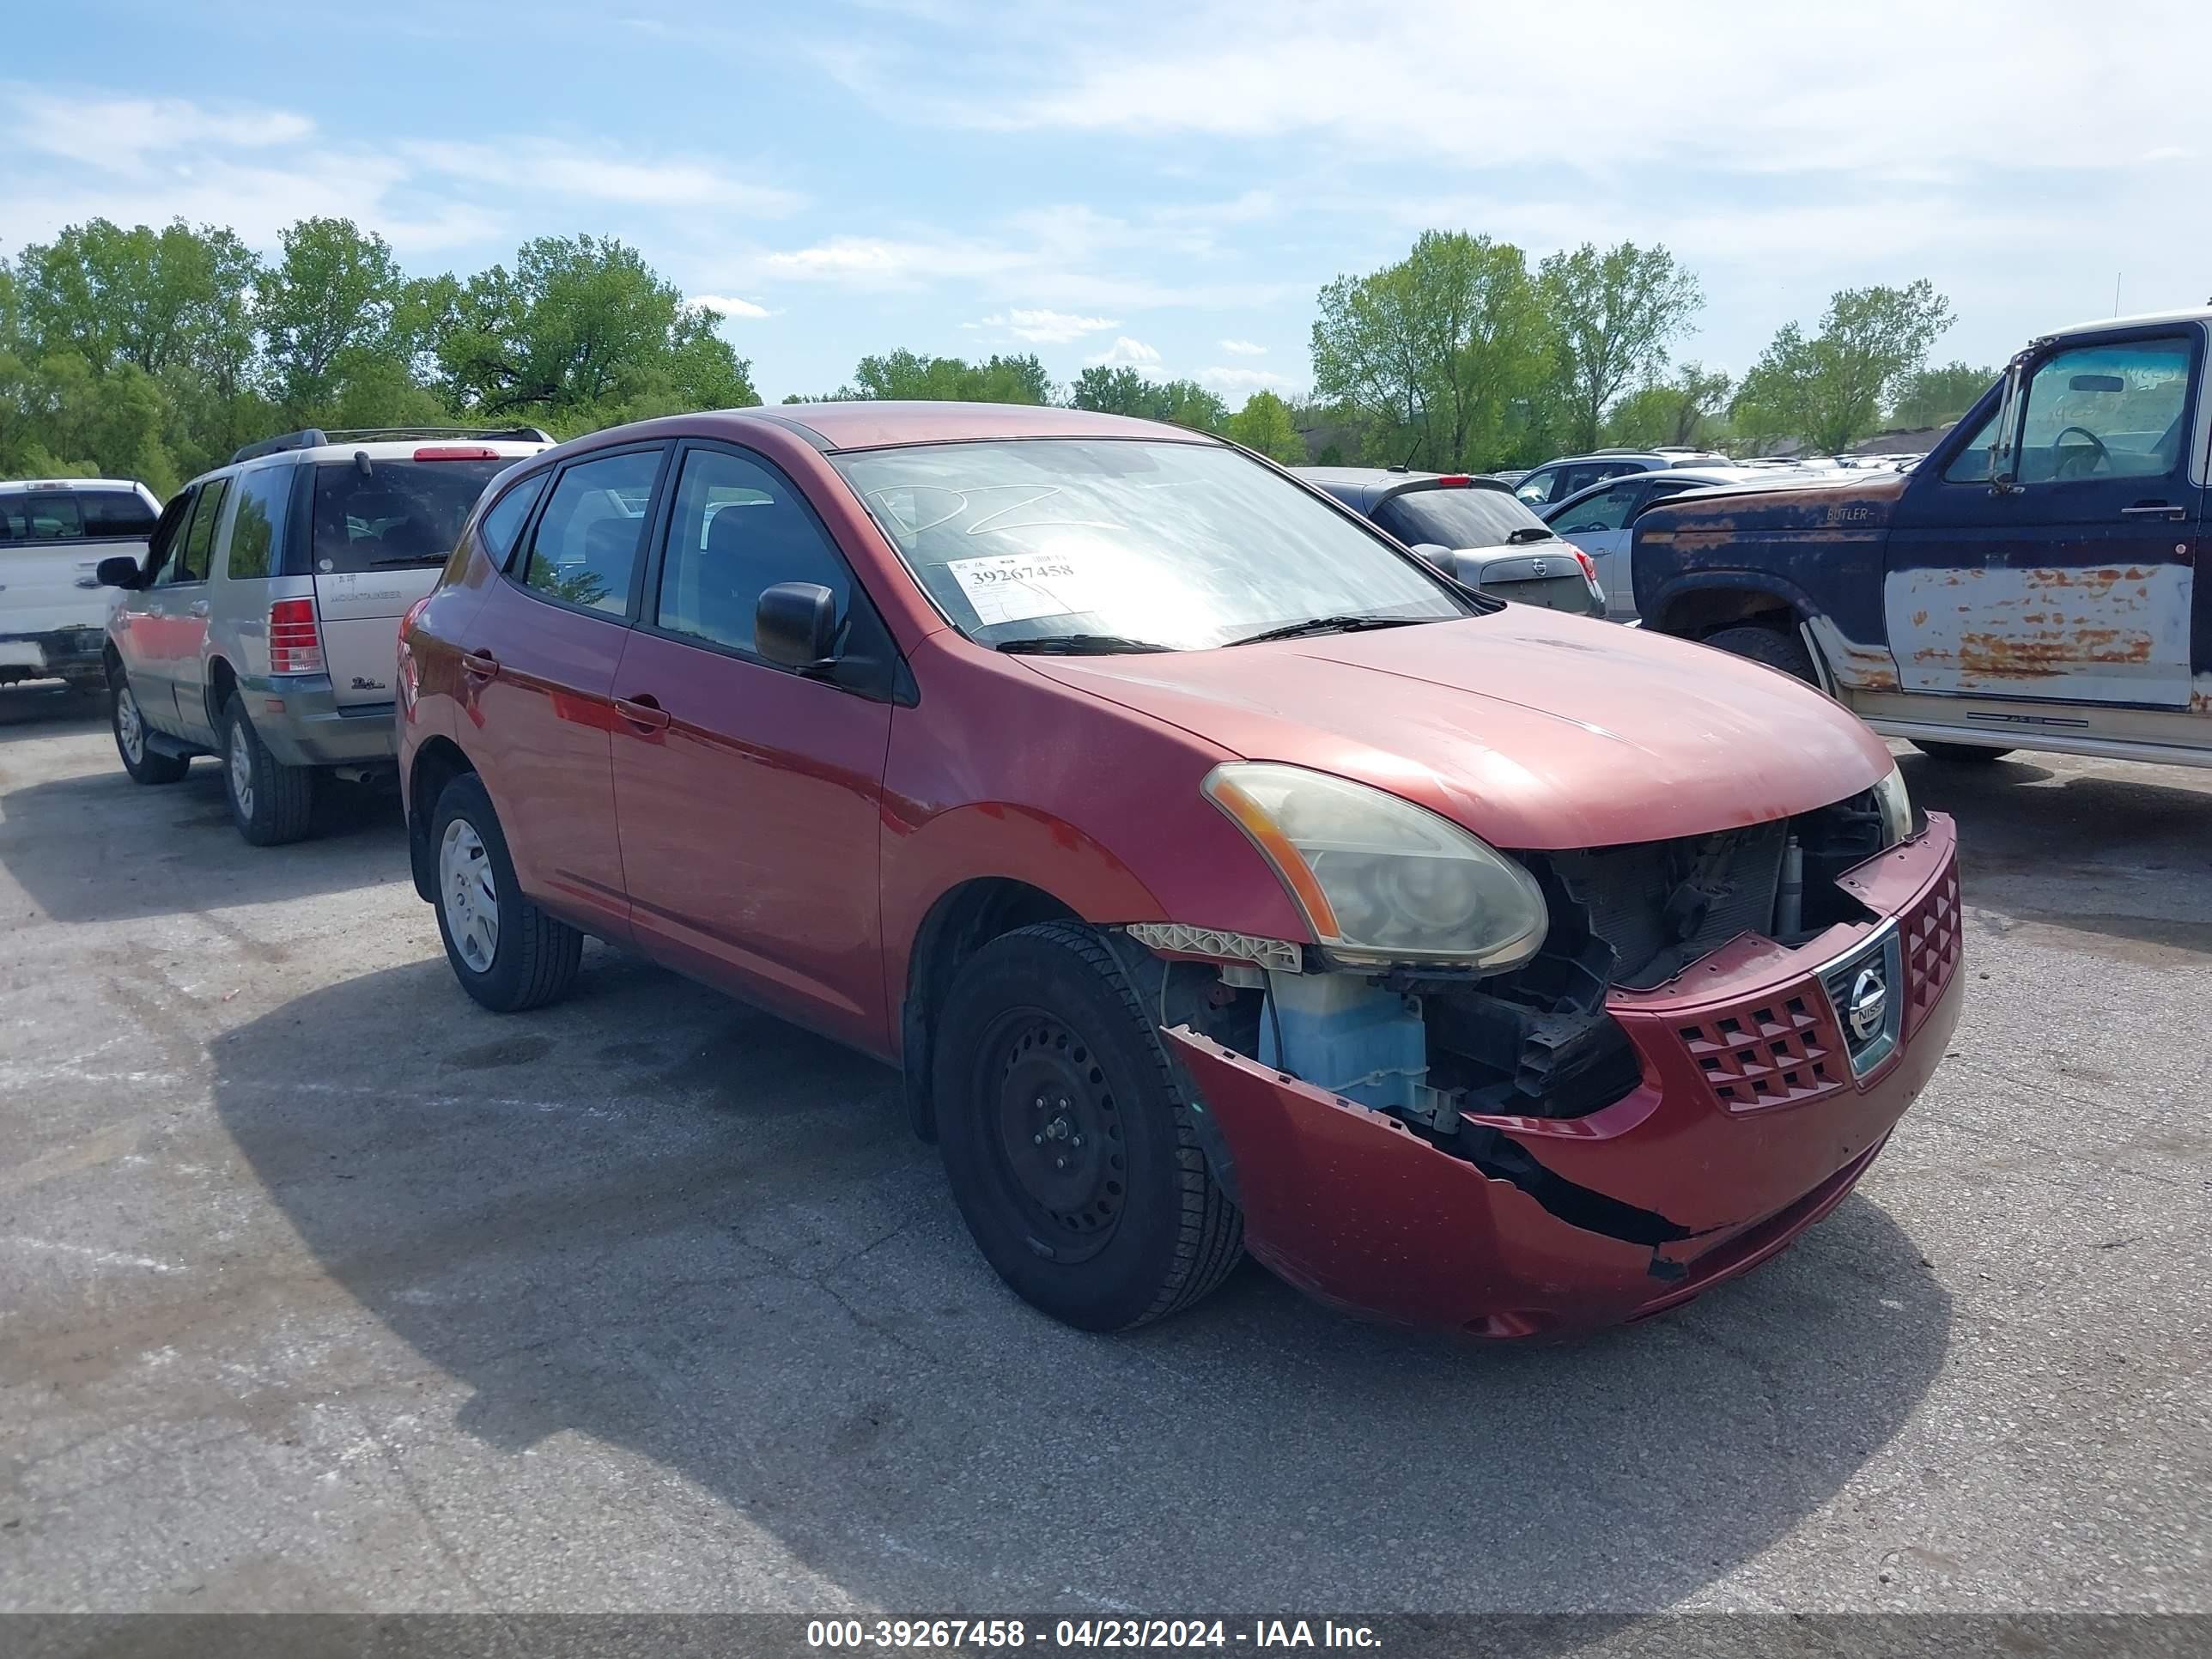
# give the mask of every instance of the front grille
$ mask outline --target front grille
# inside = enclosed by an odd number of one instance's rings
[[[1766,996],[1738,1006],[1702,1011],[1699,1019],[1677,1027],[1678,1034],[1720,1102],[1735,1111],[1799,1103],[1834,1092],[1849,1080],[1844,1054],[1844,1038],[1832,1012],[1806,985],[1790,992]]]
[[[1904,1029],[1909,1036],[1940,999],[1960,961],[1962,945],[1959,884],[1955,863],[1900,919],[1907,995]]]
[[[1552,871],[1587,915],[1589,928],[1615,953],[1612,982],[1631,989],[1655,987],[1742,932],[1766,932],[1771,926],[1790,821],[1778,821],[1711,835],[1546,854]]]

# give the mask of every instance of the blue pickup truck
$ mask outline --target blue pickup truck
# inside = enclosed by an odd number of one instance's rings
[[[1879,731],[1954,759],[1989,759],[2017,748],[2212,766],[2212,593],[2195,583],[2195,565],[2208,546],[2208,448],[2212,448],[2212,404],[2205,387],[2212,307],[2076,325],[2032,341],[1972,412],[1910,473],[1849,473],[1817,483],[1702,492],[1651,507],[1635,524],[1632,564],[1636,606],[1646,626],[1753,658],[1819,684]]]

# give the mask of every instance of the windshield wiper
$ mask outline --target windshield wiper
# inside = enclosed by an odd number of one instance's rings
[[[1376,615],[1341,615],[1311,617],[1273,627],[1224,642],[1228,645],[1243,645],[1332,634],[1353,632],[1448,620],[1444,617]]]
[[[1556,538],[1556,533],[1547,526],[1527,526],[1516,528],[1509,533],[1505,544],[1511,545],[1546,539]]]
[[[1175,648],[1159,643],[1110,635],[1081,633],[1018,638],[998,643],[994,648],[1004,653],[1061,655],[1110,654],[1166,652]]]
[[[434,565],[443,565],[450,556],[448,553],[382,558],[373,561],[370,568],[421,567]]]

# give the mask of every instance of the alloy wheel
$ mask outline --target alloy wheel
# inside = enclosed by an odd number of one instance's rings
[[[228,771],[230,787],[240,816],[250,819],[254,811],[254,785],[252,739],[243,720],[234,720],[229,743]]]
[[[144,750],[144,728],[134,696],[128,684],[125,683],[117,690],[116,715],[118,732],[126,756],[134,764],[143,760]]]

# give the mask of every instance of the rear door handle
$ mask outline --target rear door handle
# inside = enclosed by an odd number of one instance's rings
[[[2186,507],[2160,502],[2144,502],[2121,508],[2122,516],[2142,516],[2179,520],[2185,517]]]
[[[464,652],[461,658],[461,665],[465,674],[474,679],[488,682],[499,677],[500,666],[495,656],[487,651]]]
[[[664,732],[672,723],[672,716],[648,694],[634,698],[616,698],[613,704],[617,714],[624,720],[647,732]]]

